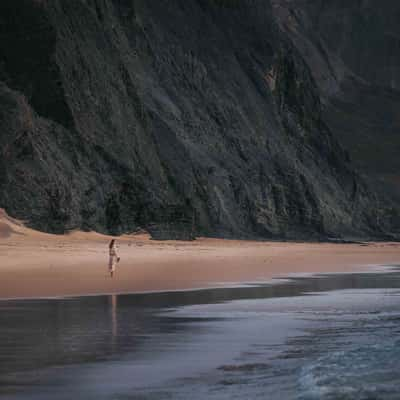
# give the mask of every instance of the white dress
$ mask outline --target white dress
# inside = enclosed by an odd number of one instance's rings
[[[114,272],[117,264],[118,262],[118,258],[116,250],[117,249],[115,244],[110,248],[109,253],[109,270],[110,272]]]

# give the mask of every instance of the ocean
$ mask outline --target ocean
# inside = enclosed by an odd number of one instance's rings
[[[370,273],[357,273],[288,277],[284,279],[209,289],[190,291],[57,299],[0,301],[0,399],[12,400],[83,399],[143,400],[158,399],[249,399],[306,400],[310,399],[343,400],[400,399],[400,273],[397,266],[372,269]]]

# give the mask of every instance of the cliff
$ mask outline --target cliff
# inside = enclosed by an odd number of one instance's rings
[[[288,23],[295,2],[255,0],[40,0],[2,0],[0,6],[0,204],[11,216],[27,221],[30,226],[44,231],[59,232],[76,228],[114,233],[132,231],[140,227],[148,229],[158,238],[198,235],[237,237],[316,239],[331,237],[385,237],[396,228],[378,205],[378,199],[355,171],[348,154],[339,143],[341,123],[351,130],[353,126],[334,113],[352,112],[337,100],[337,86],[319,78],[320,65],[307,59],[306,46],[312,46],[318,57],[324,57],[324,49],[314,49],[315,32],[295,35]],[[305,26],[312,17],[305,5],[297,18]]]
[[[317,85],[322,104],[322,118],[334,135],[349,152],[356,170],[377,194],[377,210],[387,228],[398,231],[400,224],[399,202],[400,198],[400,158],[398,154],[400,147],[399,131],[400,123],[398,112],[400,105],[400,2],[392,0],[379,3],[369,0],[360,1],[320,0],[306,2],[298,0],[272,0],[274,13],[281,30],[285,32],[304,58]]]

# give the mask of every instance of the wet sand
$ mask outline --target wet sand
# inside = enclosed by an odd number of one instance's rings
[[[49,297],[178,290],[232,285],[241,282],[257,282],[294,274],[361,271],[367,269],[372,265],[400,264],[400,243],[337,244],[333,243],[307,243],[261,242],[201,238],[193,242],[153,241],[146,235],[125,235],[118,238],[120,262],[115,277],[111,279],[108,273],[108,244],[111,237],[95,233],[74,232],[66,235],[50,235],[28,229],[19,222],[8,217],[4,212],[0,211],[0,298],[22,298]]]
[[[389,272],[322,275],[295,279],[271,284],[189,291],[34,300],[0,301],[0,398],[10,400],[68,400],[72,399],[93,400],[128,399],[221,400],[264,399],[309,400],[349,399],[354,400],[376,399],[389,400],[398,399],[400,357],[398,339],[400,324],[400,269],[395,267]]]

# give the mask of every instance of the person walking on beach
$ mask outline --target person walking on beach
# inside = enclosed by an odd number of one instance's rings
[[[109,245],[109,272],[112,279],[116,268],[117,263],[121,260],[120,259],[117,254],[117,250],[116,241],[115,239],[112,239]]]

